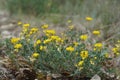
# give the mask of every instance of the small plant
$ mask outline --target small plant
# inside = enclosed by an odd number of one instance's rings
[[[57,35],[55,30],[51,29],[48,29],[49,25],[47,24],[42,25],[40,29],[40,30],[36,27],[30,27],[30,24],[24,24],[21,22],[20,22],[17,24],[23,28],[20,34],[20,37],[12,38],[6,40],[6,55],[8,55],[9,56],[11,60],[16,61],[16,60],[19,56],[22,56],[25,60],[25,61],[29,63],[34,70],[36,70],[36,74],[40,70],[47,73],[48,72],[56,74],[60,74],[64,76],[67,75],[67,76],[78,77],[91,77],[96,74],[102,76],[103,72],[101,69],[103,69],[107,72],[108,70],[109,74],[114,68],[113,66],[109,67],[107,67],[107,62],[111,60],[115,57],[119,55],[120,50],[119,49],[120,45],[116,45],[116,47],[112,49],[112,51],[107,47],[105,43],[96,41],[94,42],[92,42],[92,41],[88,34],[81,31],[80,32],[75,30],[74,26],[71,27],[71,23],[68,23],[69,26],[67,30],[63,33],[60,34],[62,35]],[[92,35],[96,37],[97,37],[101,34],[99,30],[95,30],[90,34]],[[15,65],[19,68],[21,68],[21,64],[20,66],[19,63],[16,62]],[[86,20],[91,21],[92,19],[93,18],[87,17]],[[114,53],[114,56],[111,56],[112,52]]]

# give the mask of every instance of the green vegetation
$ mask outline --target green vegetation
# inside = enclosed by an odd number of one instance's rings
[[[120,41],[118,40],[116,43],[117,46],[113,46],[112,50],[108,48],[106,44],[101,41],[98,41],[99,37],[100,39],[101,31],[97,30],[94,30],[91,35],[87,33],[82,33],[82,31],[76,31],[75,27],[71,23],[71,21],[68,21],[68,23],[66,31],[57,35],[55,30],[53,29],[49,29],[49,25],[47,24],[43,24],[40,29],[40,30],[36,27],[31,27],[30,24],[23,24],[22,22],[18,22],[19,26],[20,26],[23,28],[20,34],[20,37],[13,37],[9,39],[6,40],[5,49],[6,47],[5,53],[13,63],[11,64],[15,66],[16,70],[19,70],[20,68],[24,68],[26,65],[29,69],[29,67],[35,71],[37,77],[35,78],[39,79],[38,77],[40,73],[39,72],[40,70],[42,74],[43,73],[56,74],[60,74],[63,76],[68,77],[72,77],[75,79],[78,77],[83,78],[88,77],[90,78],[96,74],[97,74],[103,78],[103,79],[107,78],[102,76],[107,74],[105,74],[104,72],[109,73],[113,73],[114,69],[115,71],[115,66],[109,61],[114,61],[114,57],[115,58],[120,55],[120,48],[119,50],[120,45]],[[20,61],[19,58],[22,59],[22,62],[26,61],[25,65],[20,65]],[[89,22],[93,20],[91,17],[86,17],[87,22]],[[103,71],[100,69],[105,69]],[[67,72],[67,76],[65,75]],[[113,56],[110,55],[113,54]],[[109,76],[109,75],[106,76],[110,77]],[[110,67],[109,65],[110,63]]]

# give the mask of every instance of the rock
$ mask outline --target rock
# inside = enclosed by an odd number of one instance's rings
[[[96,74],[97,75],[95,75],[89,80],[101,80],[100,76]]]
[[[10,38],[14,36],[11,34],[12,33],[6,30],[5,30],[1,32],[1,36],[3,39],[8,38]]]
[[[0,24],[2,24],[6,22],[7,21],[8,21],[9,16],[10,16],[8,11],[0,10]]]
[[[3,30],[13,30],[15,27],[15,25],[11,23],[9,24],[3,25],[2,24],[0,28],[1,32]]]
[[[9,16],[9,12],[4,10],[1,10],[0,12],[0,16],[5,16],[5,17]]]
[[[59,74],[52,74],[52,77],[56,79],[57,78],[61,77],[63,75]]]
[[[0,18],[0,23],[6,22],[8,19],[7,17],[4,17]]]

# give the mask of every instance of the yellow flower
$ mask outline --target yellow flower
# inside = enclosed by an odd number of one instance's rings
[[[23,29],[23,34],[27,33],[28,31],[28,29],[26,28]]]
[[[88,36],[85,34],[83,35],[81,35],[80,38],[82,40],[87,40]]]
[[[56,42],[63,43],[65,41],[63,39],[59,38],[58,39],[57,37]]]
[[[45,29],[48,28],[48,24],[44,24],[44,26],[43,24],[41,28]]]
[[[25,24],[23,24],[24,29],[25,28],[27,28],[31,25],[27,23]]]
[[[78,64],[75,64],[76,67],[80,70],[84,69],[83,68],[84,61],[82,60],[83,61],[79,61]]]
[[[120,53],[120,48],[116,46],[117,47],[112,48],[113,53],[118,56]]]
[[[18,24],[19,25],[21,25],[23,23],[19,21]]]
[[[11,43],[15,44],[16,43],[21,39],[19,38],[11,38]]]
[[[44,30],[43,32],[48,36],[53,35],[55,34],[55,30]]]
[[[37,40],[34,44],[34,48],[35,47],[41,43],[41,40]]]
[[[101,49],[103,45],[101,44],[103,43],[98,43],[94,44],[94,47],[98,49]]]
[[[82,58],[83,59],[87,58],[88,56],[88,51],[84,50],[85,51],[81,51],[80,55]]]
[[[16,44],[15,43],[14,48],[18,49],[22,47],[22,44]]]
[[[46,50],[46,46],[40,46],[40,50]]]
[[[96,30],[92,32],[94,33],[92,34],[96,35],[100,35],[100,31]]]
[[[71,52],[74,51],[74,47],[69,46],[69,47],[66,48],[66,50]]]
[[[82,60],[83,61],[79,61],[78,64],[75,64],[76,67],[80,70],[84,69],[83,68],[84,61]]]
[[[36,43],[37,45],[41,43],[41,40],[37,40]]]
[[[79,43],[77,42],[72,43],[76,46],[78,46]]]
[[[51,42],[53,40],[49,39],[47,39],[42,42],[45,44],[47,44]]]
[[[62,44],[63,40],[58,36],[51,36],[50,38],[52,41],[61,42]]]
[[[33,28],[30,30],[30,34],[36,33],[38,30],[38,28]]]
[[[51,40],[56,40],[60,38],[59,36],[51,36]]]
[[[34,58],[38,58],[39,57],[39,53],[33,53],[32,56]]]
[[[115,53],[119,52],[118,51],[118,48],[116,47],[111,49],[113,50],[112,51]]]
[[[84,62],[83,60],[81,61],[79,61],[78,66],[83,66]]]
[[[88,21],[92,21],[94,19],[90,17],[86,17],[87,22]]]

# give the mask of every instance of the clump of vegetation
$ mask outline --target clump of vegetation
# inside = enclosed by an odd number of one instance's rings
[[[44,77],[43,73],[55,74],[59,74],[63,77],[71,77],[75,79],[80,78],[78,79],[87,77],[90,78],[96,74],[97,74],[103,78],[103,74],[108,73],[113,73],[114,69],[114,63],[110,62],[116,57],[120,54],[120,44],[119,40],[118,43],[111,49],[109,49],[107,45],[103,42],[98,40],[101,34],[101,30],[95,30],[89,34],[87,32],[77,31],[76,30],[73,24],[72,25],[70,19],[68,22],[68,26],[66,31],[58,35],[57,35],[55,30],[47,28],[50,26],[47,24],[43,24],[40,29],[36,27],[31,27],[29,23],[26,23],[18,22],[18,25],[22,27],[22,30],[19,37],[13,37],[5,41],[5,55],[7,55],[12,65],[14,65],[13,69],[11,70],[18,71],[20,75],[19,69],[24,68],[23,72],[25,76],[21,76],[28,78],[26,73],[30,73],[34,74],[32,78],[40,79],[42,75],[42,77]],[[91,17],[86,17],[86,20],[89,22],[93,20]],[[27,69],[26,68],[30,68],[30,71]],[[28,77],[31,78],[30,76]]]

